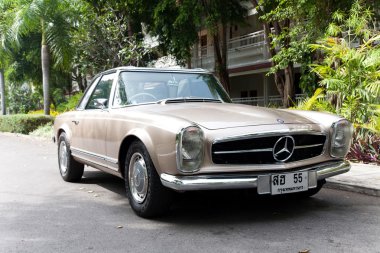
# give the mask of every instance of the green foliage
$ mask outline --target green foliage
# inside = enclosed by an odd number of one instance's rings
[[[59,112],[63,112],[68,111],[75,109],[75,108],[78,104],[83,95],[83,93],[81,92],[78,93],[70,97],[67,101],[67,102],[61,104],[57,107],[57,111]]]
[[[207,1],[181,0],[163,0],[158,1],[154,9],[152,18],[147,19],[148,29],[159,38],[160,46],[164,52],[174,55],[179,62],[184,63],[190,58],[191,54],[190,48],[198,41],[198,33],[201,27],[207,29],[210,35],[214,35],[221,31],[219,26],[232,24],[243,23],[246,10],[240,3],[248,1],[228,0],[211,0]]]
[[[358,125],[362,125],[371,121],[374,116],[373,109],[374,104],[379,104],[380,99],[380,33],[371,28],[371,20],[372,14],[369,10],[364,8],[361,1],[356,1],[349,13],[348,16],[339,11],[333,15],[334,21],[328,28],[326,36],[316,44],[309,45],[313,50],[321,52],[324,56],[322,61],[311,65],[312,71],[321,78],[320,85],[325,87],[328,95],[334,97],[334,104],[336,113],[341,115]]]
[[[53,132],[53,126],[51,122],[48,123],[39,127],[33,131],[29,133],[29,135],[38,137],[47,138],[47,139],[52,137],[54,135]]]
[[[332,106],[327,110],[345,117],[355,124],[355,131],[352,145],[349,153],[347,157],[352,160],[380,164],[380,47],[380,33],[374,30],[372,19],[372,12],[366,8],[363,1],[356,1],[348,12],[338,11],[332,15],[334,21],[327,27],[326,34],[317,44],[311,44],[310,48],[324,57],[320,59],[314,64],[310,65],[313,72],[316,73],[321,80],[319,84],[326,90],[326,95],[322,98],[316,99],[313,97],[308,100],[309,104],[316,104],[329,102]]]
[[[325,98],[325,94],[323,89],[321,88],[317,88],[313,96],[305,99],[296,106],[295,109],[304,110],[309,110],[325,112],[330,112],[335,113],[334,109],[331,105]]]
[[[17,114],[18,113],[28,113],[29,111],[38,109],[38,106],[41,105],[41,97],[40,93],[32,92],[31,88],[27,85],[22,85],[20,86],[13,83],[11,83],[6,87],[8,88],[7,95],[8,103],[8,107],[11,113]]]
[[[74,7],[78,1],[70,1],[64,0],[60,1],[44,0],[3,0],[0,9],[8,10],[7,14],[7,18],[11,20],[11,24],[8,28],[7,37],[13,42],[11,63],[9,64],[10,68],[7,70],[8,78],[20,86],[27,82],[33,82],[33,86],[40,86],[43,79],[43,92],[45,113],[49,115],[51,92],[49,92],[50,87],[59,86],[63,88],[71,86],[56,80],[68,80],[60,76],[70,76],[73,48],[71,41],[71,32],[75,27],[80,16]],[[43,59],[43,66],[45,71],[42,71],[41,59]],[[41,51],[42,47],[46,50]]]
[[[53,123],[54,119],[54,118],[50,116],[40,115],[15,114],[17,115],[10,115],[0,116],[0,131],[3,132],[7,132],[27,134],[33,131],[39,127],[40,126],[45,125],[48,123]]]
[[[148,26],[153,34],[157,36],[164,51],[175,56],[183,64],[191,55],[190,49],[196,42],[198,38],[198,31],[197,27],[200,23],[200,7],[197,1],[184,0],[181,4],[176,4],[176,0],[162,0],[164,1],[159,1],[154,10],[152,18],[152,23]]]
[[[77,30],[73,34],[73,39],[71,43],[75,46],[74,68],[77,68],[82,73],[87,73],[91,74],[111,68],[128,65],[141,66],[145,66],[149,60],[151,52],[150,46],[143,43],[141,29],[136,31],[129,31],[133,26],[128,15],[129,7],[124,3],[120,1],[102,1],[89,4],[82,3],[81,8],[82,13],[81,18],[78,22]]]
[[[41,34],[41,43],[49,46],[51,52],[54,60],[53,65],[68,69],[70,66],[70,62],[72,54],[72,47],[70,47],[70,32],[73,27],[74,22],[76,21],[73,14],[77,13],[73,7],[74,6],[73,1],[61,0],[62,1],[42,0],[12,0],[15,4],[15,13],[11,30],[11,35],[15,41],[19,41],[24,36],[26,36],[31,33],[37,33]]]
[[[330,0],[326,1],[312,0],[275,0],[271,1],[261,0],[251,0],[257,2],[259,17],[262,22],[267,24],[272,28],[270,36],[271,44],[270,46],[274,54],[272,58],[274,65],[268,74],[280,73],[282,75],[285,68],[296,63],[301,65],[301,77],[299,87],[306,93],[311,96],[316,88],[316,76],[314,72],[310,72],[309,65],[319,56],[313,53],[309,46],[310,43],[314,43],[319,37],[323,35],[331,20],[331,13],[338,9],[346,10],[351,4],[352,0],[344,0],[338,1]]]

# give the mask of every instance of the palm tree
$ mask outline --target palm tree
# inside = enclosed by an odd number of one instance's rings
[[[5,88],[4,73],[4,69],[0,67],[0,89],[1,111],[1,115],[5,115],[6,114],[6,110],[5,95]]]
[[[5,87],[5,83],[4,70],[7,64],[7,60],[9,55],[8,52],[6,45],[8,42],[8,34],[9,28],[11,23],[10,22],[12,15],[13,14],[11,6],[7,5],[7,4],[3,2],[1,3],[0,4],[0,89],[1,111],[1,115],[5,115],[6,114],[6,110]]]
[[[72,15],[71,4],[73,3],[66,0],[2,0],[15,2],[16,10],[13,21],[13,25],[11,29],[11,33],[15,41],[19,41],[19,38],[32,32],[39,32],[41,35],[41,53],[42,79],[44,103],[44,113],[48,116],[50,113],[50,106],[49,87],[51,62],[63,68],[67,68],[70,64],[69,64],[71,56],[70,43],[70,31],[73,26]]]

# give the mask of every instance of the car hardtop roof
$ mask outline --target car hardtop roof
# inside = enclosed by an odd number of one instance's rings
[[[185,73],[212,73],[207,70],[199,68],[192,69],[188,69],[176,67],[168,68],[153,68],[143,67],[125,66],[121,66],[123,67],[119,67],[107,70],[100,73],[98,74],[104,74],[109,72],[113,72],[119,70],[131,71],[142,72],[166,72]]]

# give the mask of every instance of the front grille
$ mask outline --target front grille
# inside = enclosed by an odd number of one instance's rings
[[[294,162],[315,157],[322,154],[326,140],[326,136],[321,134],[293,134],[289,135],[266,136],[228,140],[223,140],[213,144],[212,147],[212,159],[215,164],[270,164]],[[283,145],[282,142],[285,143],[286,139],[292,143],[292,139],[295,141],[293,146],[289,144],[289,151],[294,151],[291,155],[285,152],[275,157],[273,150],[277,142],[280,150]],[[285,159],[281,159],[280,155],[284,155]],[[277,149],[276,152],[280,152]]]

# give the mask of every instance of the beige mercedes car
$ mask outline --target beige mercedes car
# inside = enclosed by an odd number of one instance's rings
[[[346,172],[350,169],[350,164],[344,160],[350,146],[353,126],[346,120],[335,115],[305,111],[271,109],[244,105],[232,104],[230,99],[218,81],[210,72],[200,69],[158,69],[127,67],[122,67],[103,72],[96,76],[81,100],[75,111],[65,113],[57,117],[54,124],[55,138],[58,144],[58,154],[59,168],[63,180],[71,182],[81,180],[85,164],[125,179],[126,192],[131,206],[136,214],[143,217],[151,217],[163,214],[170,206],[174,192],[200,190],[235,189],[255,188],[258,194],[278,195],[287,194],[298,196],[310,196],[318,192],[325,182],[325,178]]]

